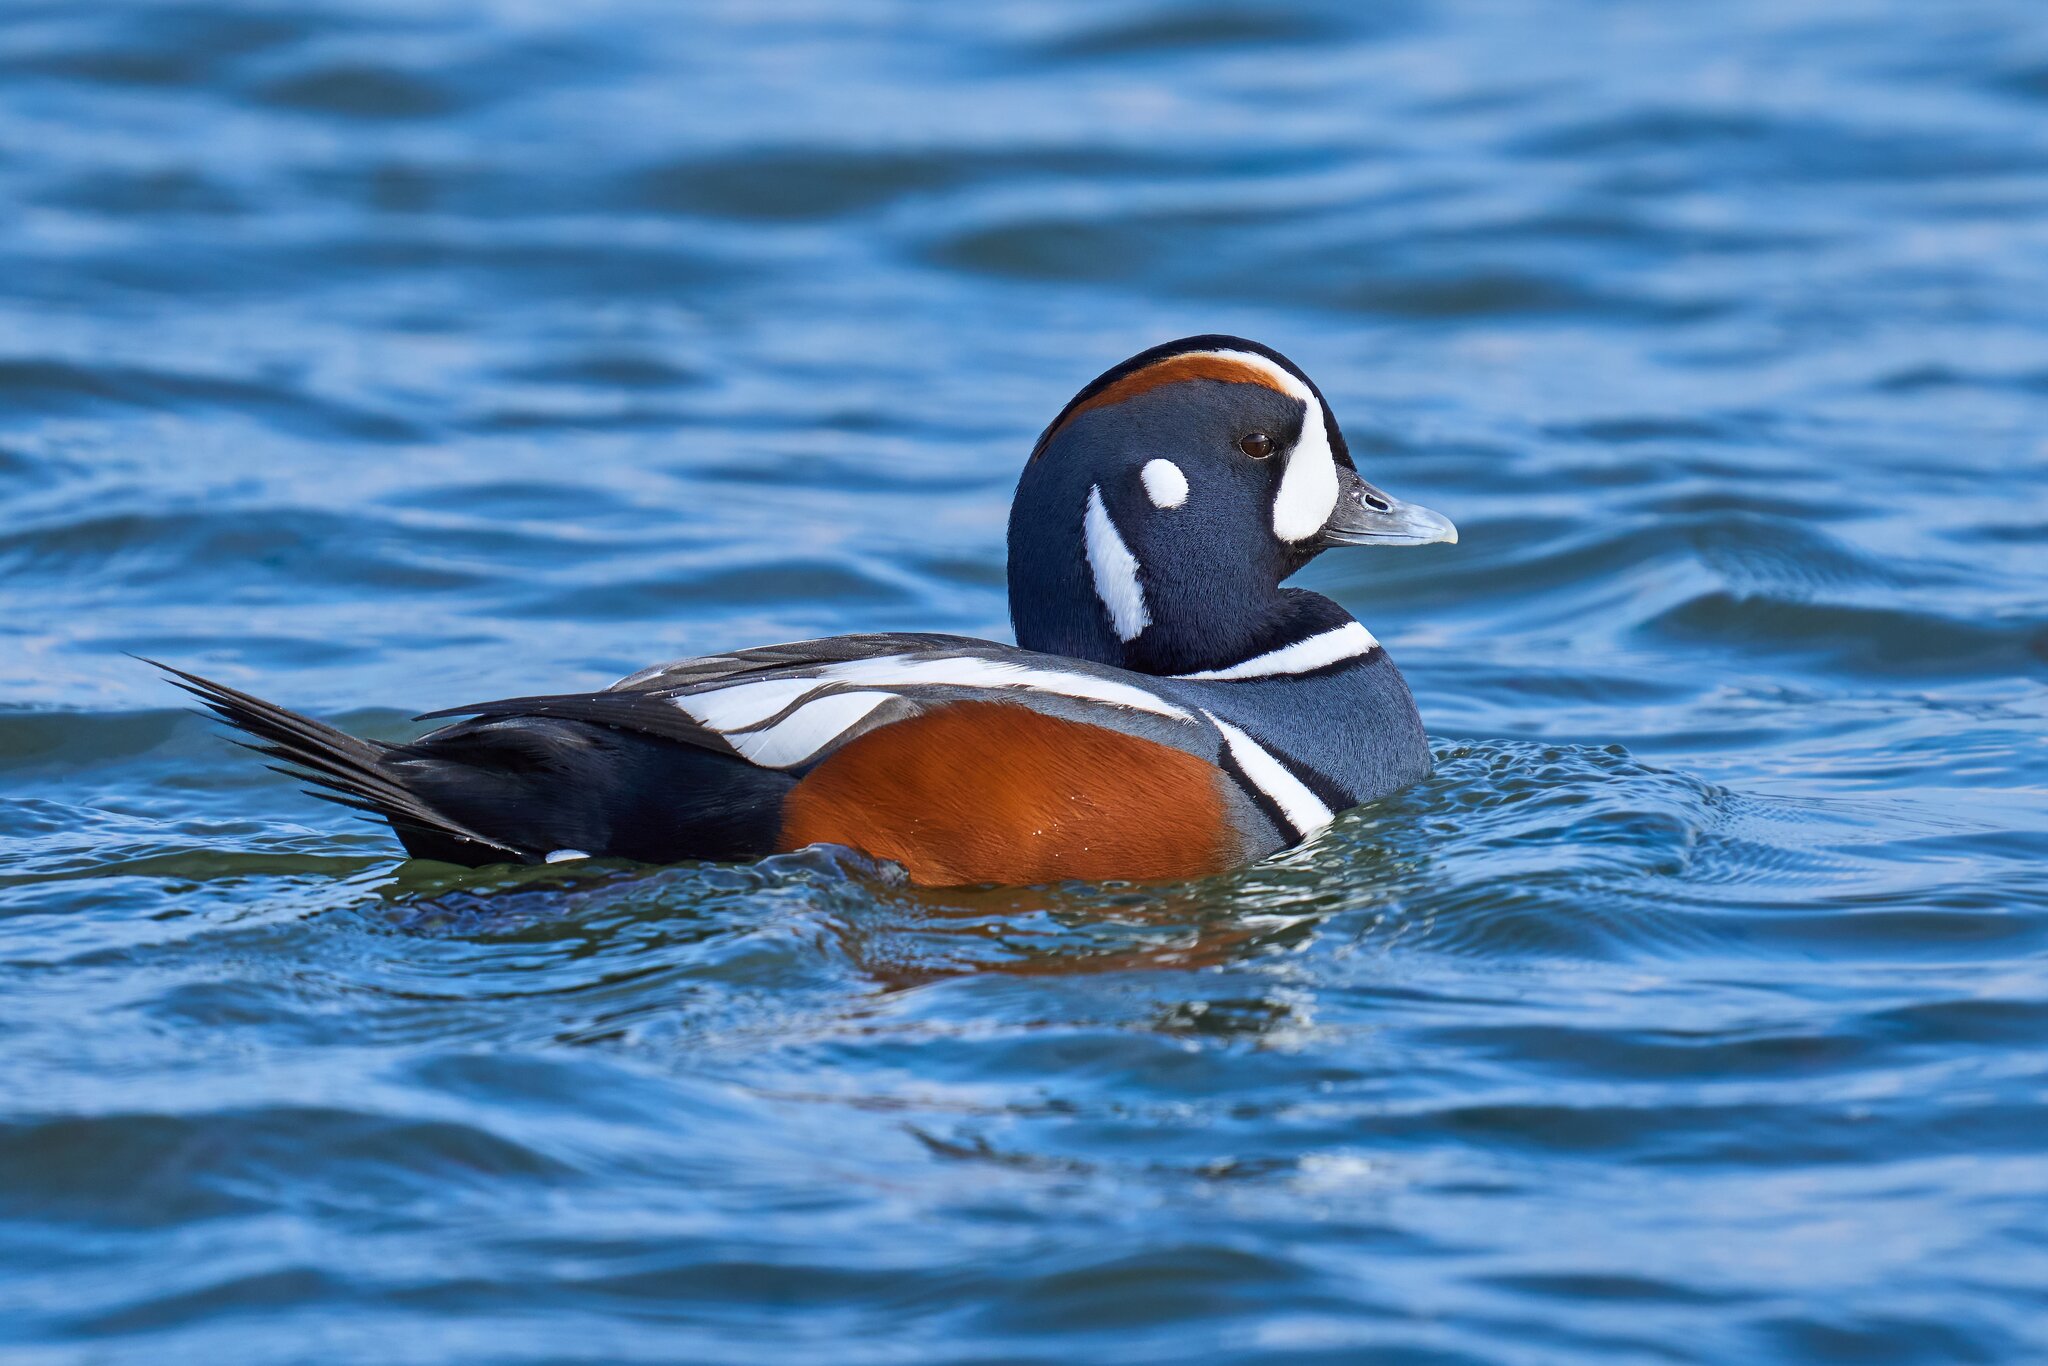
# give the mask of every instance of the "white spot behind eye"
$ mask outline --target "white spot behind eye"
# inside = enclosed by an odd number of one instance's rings
[[[1142,468],[1141,477],[1148,496],[1157,508],[1172,509],[1182,506],[1188,497],[1189,485],[1183,471],[1172,461],[1156,457]]]
[[[1113,629],[1121,640],[1132,641],[1152,623],[1137,575],[1138,565],[1107,512],[1098,486],[1091,485],[1084,520],[1085,546],[1096,593],[1109,615]]]

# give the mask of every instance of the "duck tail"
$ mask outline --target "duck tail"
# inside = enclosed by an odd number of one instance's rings
[[[479,866],[491,862],[531,862],[531,854],[483,835],[440,812],[405,784],[400,773],[387,761],[394,747],[353,737],[333,727],[207,678],[136,656],[169,676],[174,684],[194,696],[214,714],[259,743],[234,742],[276,760],[273,770],[315,785],[307,794],[387,820],[411,856]]]

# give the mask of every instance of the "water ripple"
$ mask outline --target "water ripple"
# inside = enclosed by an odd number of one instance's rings
[[[0,1351],[11,1360],[1599,1362],[2039,1360],[2048,886],[2048,653],[2043,54],[2033,12],[2012,0],[1945,5],[1493,6],[1214,2],[674,6],[166,0],[109,8],[21,0],[0,29],[0,536]],[[606,682],[655,658],[846,630],[1005,631],[1003,528],[1018,461],[1082,378],[1161,337],[1215,329],[1264,338],[1318,377],[1368,478],[1456,517],[1458,548],[1323,557],[1301,579],[1355,609],[1402,663],[1437,742],[1435,775],[1262,865],[1196,883],[928,891],[853,855],[815,850],[743,868],[396,866],[388,836],[232,751],[123,651],[169,657],[390,741],[430,706]]]

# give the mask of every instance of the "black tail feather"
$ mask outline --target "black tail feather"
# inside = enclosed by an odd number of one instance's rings
[[[406,786],[384,760],[393,747],[358,738],[254,696],[154,660],[141,659],[170,676],[175,685],[199,699],[213,714],[261,743],[234,742],[281,762],[274,770],[316,785],[308,794],[387,820],[413,855],[473,864],[497,861],[535,862],[535,854],[483,835],[439,811]]]

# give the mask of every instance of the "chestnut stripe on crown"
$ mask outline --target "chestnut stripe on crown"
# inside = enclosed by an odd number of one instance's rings
[[[1246,353],[1212,351],[1180,352],[1118,377],[1102,387],[1075,400],[1040,437],[1030,457],[1035,460],[1058,433],[1082,413],[1117,404],[1167,384],[1198,379],[1257,384],[1294,397],[1284,380],[1286,373],[1258,356]]]

